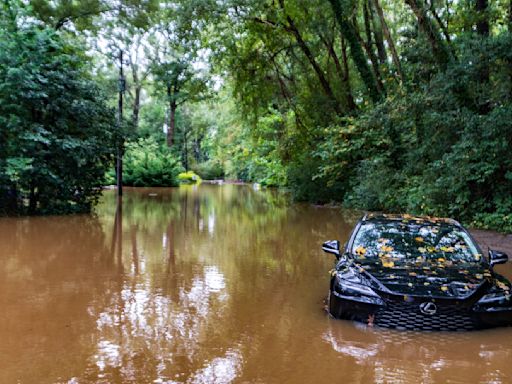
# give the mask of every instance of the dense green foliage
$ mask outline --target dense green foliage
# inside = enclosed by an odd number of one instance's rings
[[[99,194],[106,168],[110,164],[114,137],[112,114],[98,88],[91,79],[87,69],[88,60],[81,52],[81,48],[53,30],[20,22],[12,9],[9,17],[4,16],[0,32],[0,213],[52,213],[88,211]]]
[[[218,155],[227,165],[228,176],[289,187],[298,199],[319,202],[337,201],[356,208],[454,217],[474,225],[512,231],[512,164],[509,151],[512,146],[512,69],[511,4],[506,2],[426,3],[420,0],[394,1],[283,1],[247,2],[236,8],[231,17],[216,21],[219,41],[209,36],[217,45],[221,39],[225,50],[215,55],[216,64],[231,73],[228,84],[237,99],[237,117],[225,119],[218,145],[232,152]],[[229,114],[234,111],[227,102],[220,102]]]
[[[183,170],[180,163],[171,153],[168,148],[159,144],[152,138],[141,139],[134,142],[127,143],[125,146],[124,167],[123,172],[124,184],[128,186],[178,186],[178,174]]]
[[[174,185],[181,166],[207,179],[229,178],[288,188],[297,199],[321,203],[333,201],[368,210],[403,211],[419,214],[450,216],[480,226],[512,231],[512,165],[508,151],[512,143],[512,3],[507,0],[494,1],[356,0],[160,0],[112,2],[108,0],[81,2],[30,0],[32,16],[47,27],[31,28],[67,50],[68,56],[61,64],[74,70],[80,81],[89,82],[84,66],[93,66],[98,84],[109,93],[112,106],[118,97],[116,83],[121,64],[126,81],[124,125],[129,133],[124,178],[129,185]],[[3,189],[9,189],[18,174],[40,171],[22,145],[41,145],[37,130],[28,140],[5,138],[12,145],[3,157]],[[96,50],[95,63],[75,64],[85,55],[67,41],[65,36],[81,37],[84,30],[88,30],[88,44]],[[30,105],[26,101],[22,117],[2,108],[1,117],[18,116],[18,124],[25,124],[35,117],[27,115]],[[31,51],[30,46],[13,48],[16,40],[3,39],[4,50]],[[105,162],[83,154],[79,157],[100,165]],[[6,63],[21,55],[5,54],[2,61]],[[68,105],[62,116],[76,115]],[[31,192],[30,184],[20,185],[19,190]],[[54,55],[29,62],[51,61]],[[32,151],[38,157],[42,150],[40,146]],[[2,34],[11,33],[6,22]],[[81,96],[63,98],[70,103]],[[19,91],[20,97],[27,98],[30,93]],[[95,175],[94,165],[85,177]],[[107,136],[113,128],[101,130]],[[13,93],[5,87],[4,95]]]

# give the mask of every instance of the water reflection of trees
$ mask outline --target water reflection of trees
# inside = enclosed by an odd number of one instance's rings
[[[339,211],[322,211],[322,215],[316,215],[321,208],[298,206],[291,209],[286,196],[270,191],[254,191],[247,187],[233,186],[217,187],[189,187],[171,190],[149,189],[130,190],[123,198],[122,219],[123,231],[130,234],[122,238],[124,272],[122,285],[109,295],[109,301],[92,303],[90,310],[98,320],[98,336],[95,366],[89,370],[89,379],[104,376],[127,382],[149,377],[153,380],[175,380],[181,382],[227,382],[246,368],[250,371],[258,367],[249,362],[251,355],[266,359],[264,347],[268,340],[257,342],[251,335],[253,327],[277,322],[278,332],[270,334],[273,341],[293,340],[293,335],[304,323],[292,324],[289,320],[294,293],[299,293],[295,300],[302,300],[303,291],[292,292],[298,285],[313,280],[313,276],[303,276],[311,262],[311,255],[317,256],[321,239],[339,231],[340,225],[324,218],[331,215],[339,221]],[[106,196],[105,206],[98,213],[107,228],[116,226],[116,220],[112,221],[112,196]],[[269,308],[268,312],[253,312],[251,306]],[[323,276],[326,270],[321,265],[315,273]],[[273,360],[279,361],[286,357],[274,355]],[[287,311],[283,317],[276,316],[283,310]],[[144,366],[137,365],[138,360],[144,360]],[[272,273],[281,277],[268,279]],[[319,240],[312,243],[311,236]]]
[[[268,191],[253,191],[247,187],[190,187],[186,189],[127,189],[121,206],[116,206],[115,193],[107,193],[96,217],[9,219],[0,222],[0,240],[6,249],[0,253],[0,304],[5,311],[0,313],[2,322],[0,350],[6,358],[3,363],[10,369],[0,371],[0,382],[23,382],[122,383],[170,382],[175,383],[275,382],[284,377],[289,382],[321,382],[328,378],[353,382],[420,381],[443,381],[436,370],[441,367],[450,379],[470,361],[482,372],[478,380],[499,382],[512,352],[503,341],[503,333],[472,337],[471,342],[461,338],[451,344],[414,336],[403,339],[366,329],[356,329],[352,323],[329,320],[322,311],[322,300],[328,288],[328,272],[335,258],[320,251],[321,241],[333,238],[345,241],[356,217],[346,217],[344,211],[298,204],[289,206],[285,196]],[[28,368],[22,376],[13,376],[16,364]],[[458,350],[450,352],[449,344]]]
[[[149,379],[160,381],[171,380],[193,382],[228,382],[239,374],[242,363],[239,341],[235,337],[237,324],[225,324],[233,305],[226,277],[236,268],[233,245],[240,253],[254,245],[253,236],[282,219],[286,210],[286,198],[272,193],[255,194],[251,190],[224,188],[193,188],[169,190],[154,189],[129,191],[123,198],[122,208],[113,209],[113,195],[108,195],[98,213],[106,228],[110,228],[115,245],[110,248],[116,256],[121,252],[122,258],[113,257],[121,274],[118,286],[89,305],[89,311],[96,319],[98,330],[95,355],[83,379],[92,381],[104,378],[110,380],[126,382],[138,382]]]

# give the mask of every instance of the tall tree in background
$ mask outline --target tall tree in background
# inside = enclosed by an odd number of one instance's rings
[[[416,17],[419,28],[426,36],[438,63],[444,68],[451,58],[451,53],[446,41],[442,38],[438,28],[432,21],[428,15],[423,0],[405,0],[405,3],[408,4]]]
[[[354,6],[347,0],[343,1],[341,0],[329,0],[336,18],[339,24],[341,32],[348,43],[353,61],[357,69],[358,70],[372,100],[375,102],[380,99],[381,95],[375,74],[371,70],[369,66],[353,23],[350,19],[348,12]]]

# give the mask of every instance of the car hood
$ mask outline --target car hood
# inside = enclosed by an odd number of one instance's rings
[[[449,262],[441,263],[418,263],[414,261],[395,261],[383,267],[382,261],[368,259],[356,263],[372,282],[375,288],[380,290],[384,287],[392,293],[405,295],[463,299],[472,295],[490,280],[492,276],[490,271],[484,263],[460,263],[454,264]]]

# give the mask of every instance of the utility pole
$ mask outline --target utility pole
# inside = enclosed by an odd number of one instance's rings
[[[119,141],[117,147],[116,165],[117,187],[117,192],[118,196],[122,196],[123,193],[122,188],[123,157],[124,151],[124,135],[122,131],[123,121],[123,95],[125,91],[126,85],[126,81],[124,77],[123,70],[123,52],[124,51],[120,50],[119,55],[119,81],[118,88],[119,86],[118,107],[118,126],[120,134],[119,137]]]

